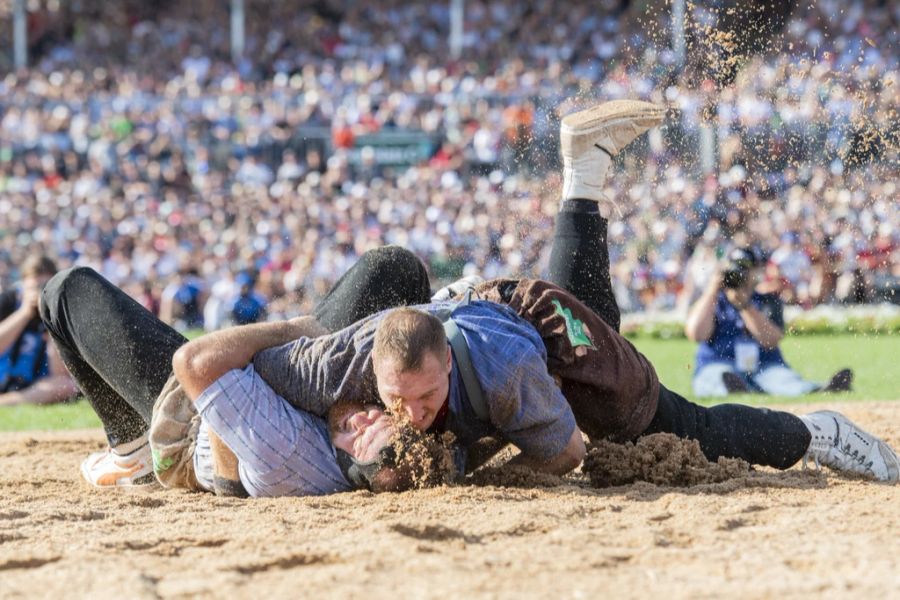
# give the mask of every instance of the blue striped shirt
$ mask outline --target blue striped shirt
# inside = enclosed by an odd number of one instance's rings
[[[215,432],[237,457],[241,482],[249,494],[255,497],[320,495],[351,490],[341,471],[323,419],[292,407],[272,390],[250,365],[244,369],[230,371],[217,380],[198,397],[195,403],[202,419],[194,460],[198,481],[208,489],[212,487],[212,464],[206,427]]]
[[[575,419],[570,407],[548,372],[546,350],[538,332],[527,322],[506,306],[482,301],[476,301],[456,309],[454,317],[468,344],[472,363],[489,408],[490,422],[477,418],[468,400],[455,357],[450,379],[448,427],[465,447],[487,435],[499,436],[512,443],[529,456],[546,460],[563,452],[575,428]],[[264,350],[256,355],[253,366],[275,391],[295,406],[322,416],[337,401],[351,400],[379,403],[375,378],[371,362],[371,352],[376,326],[387,312],[382,312],[333,334],[317,338],[302,338],[283,346]],[[415,307],[434,313],[453,307],[453,303],[437,303]]]

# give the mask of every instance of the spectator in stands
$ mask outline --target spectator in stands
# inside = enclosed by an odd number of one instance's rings
[[[182,332],[203,327],[203,314],[202,310],[207,300],[208,292],[204,283],[200,278],[197,268],[189,264],[183,264],[170,284],[163,290],[160,305],[160,319],[177,330]]]
[[[453,261],[495,276],[542,276],[549,247],[544,215],[555,212],[558,119],[592,98],[644,98],[681,109],[664,132],[653,132],[608,183],[608,196],[623,199],[609,242],[616,266],[616,290],[627,310],[668,309],[675,289],[685,287],[682,302],[704,287],[685,280],[687,258],[701,237],[717,252],[728,245],[755,242],[777,249],[798,304],[896,300],[900,244],[896,113],[900,71],[897,22],[900,4],[871,0],[825,0],[797,7],[771,50],[736,62],[742,69],[724,90],[697,83],[674,65],[674,54],[651,33],[669,31],[668,12],[635,2],[571,0],[563,12],[550,0],[523,3],[501,0],[467,3],[463,56],[453,60],[448,50],[449,11],[443,3],[349,1],[281,3],[247,0],[246,56],[233,65],[228,50],[228,10],[219,2],[161,3],[81,1],[71,10],[42,9],[55,37],[37,43],[27,72],[8,68],[9,52],[0,57],[0,228],[0,274],[23,260],[22,249],[37,242],[62,266],[91,265],[121,287],[131,282],[170,286],[181,248],[195,251],[205,290],[235,261],[240,268],[260,269],[286,246],[303,269],[302,297],[312,305],[365,250],[386,243],[402,243],[432,266]],[[433,159],[384,164],[385,157],[409,155],[360,145],[381,134],[412,133],[430,137]],[[708,122],[720,138],[717,174],[702,175],[697,151],[702,123]],[[713,63],[722,58],[716,36],[695,36],[690,58]],[[723,4],[695,3],[686,22],[713,24]],[[9,31],[9,2],[0,4],[0,30]],[[279,299],[261,274],[260,289],[275,303]],[[335,245],[332,231],[344,231],[347,241]],[[658,182],[652,194],[641,192],[646,181]],[[742,229],[753,233],[749,240],[732,240]]]
[[[255,290],[256,278],[247,272],[241,272],[235,278],[235,282],[238,288],[238,293],[230,300],[227,311],[229,321],[234,325],[243,325],[265,321],[267,317],[267,309],[268,301],[262,294]]]
[[[844,369],[835,374],[825,386],[805,380],[786,363],[778,347],[784,335],[783,304],[775,290],[759,282],[760,261],[755,250],[749,247],[733,249],[717,276],[713,277],[706,290],[690,309],[685,328],[687,337],[700,344],[697,352],[693,385],[694,394],[701,397],[724,396],[730,393],[761,393],[789,396],[795,396],[818,391],[833,392],[850,390],[852,371]]]
[[[44,285],[56,272],[56,264],[45,255],[36,254],[28,257],[21,266],[21,284],[0,294],[0,406],[25,403],[44,404],[62,401],[76,394],[77,388],[52,343],[48,341],[47,335],[38,313],[40,294]]]

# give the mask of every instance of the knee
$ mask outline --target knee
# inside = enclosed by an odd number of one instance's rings
[[[103,278],[97,272],[88,267],[78,266],[60,271],[49,280],[42,290],[39,310],[41,318],[46,322],[54,320],[60,304],[71,296],[73,289],[82,289]]]
[[[394,245],[389,245],[367,251],[361,259],[368,265],[372,274],[381,277],[385,276],[392,277],[415,277],[427,279],[427,274],[424,264],[414,253],[402,247]]]

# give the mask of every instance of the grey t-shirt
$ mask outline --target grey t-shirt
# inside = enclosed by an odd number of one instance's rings
[[[256,371],[276,393],[298,408],[324,417],[332,405],[340,401],[351,400],[367,403],[381,404],[377,394],[376,382],[371,362],[371,350],[373,345],[375,328],[385,313],[379,313],[335,333],[315,338],[302,337],[293,342],[259,352],[254,358],[253,364]]]

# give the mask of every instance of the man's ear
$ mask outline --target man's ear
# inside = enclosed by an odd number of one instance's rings
[[[372,367],[377,379],[380,370],[380,366],[381,362],[376,354],[373,351],[370,356],[371,356]]]
[[[446,370],[448,375],[452,370],[452,350],[450,345],[448,341],[447,347],[447,351]]]

